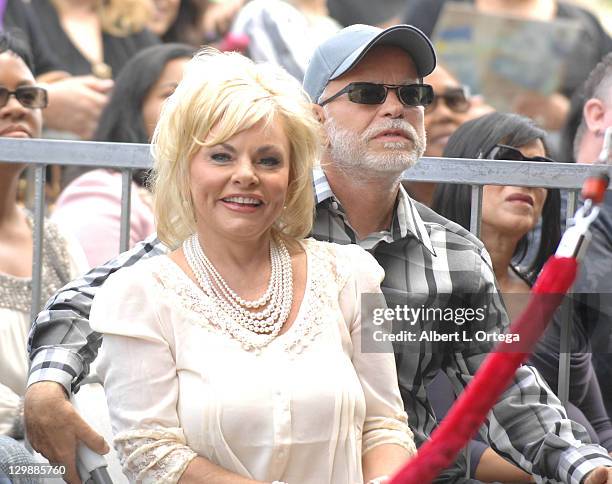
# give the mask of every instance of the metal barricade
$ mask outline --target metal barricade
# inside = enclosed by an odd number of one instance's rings
[[[34,228],[33,232],[34,248],[32,278],[32,321],[41,309],[41,264],[45,207],[45,171],[47,165],[71,165],[119,169],[122,173],[121,233],[119,252],[127,250],[129,241],[131,184],[132,170],[151,168],[150,145],[139,144],[87,142],[56,140],[28,140],[0,138],[0,159],[4,162],[26,163],[34,167],[35,182],[33,210],[34,214]],[[577,197],[583,181],[591,171],[591,165],[468,159],[434,158],[423,157],[415,166],[404,172],[403,180],[442,183],[467,184],[472,186],[470,229],[477,237],[480,233],[483,185],[503,185],[557,188],[568,191],[567,220],[568,225],[575,210]],[[567,312],[562,325],[558,395],[563,404],[567,403],[569,394],[570,362],[569,354],[570,340],[570,319]]]

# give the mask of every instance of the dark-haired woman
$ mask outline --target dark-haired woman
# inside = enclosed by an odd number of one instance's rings
[[[183,75],[183,67],[192,55],[191,47],[181,44],[163,44],[147,48],[135,56],[125,67],[116,81],[112,97],[101,117],[95,140],[102,141],[137,143],[148,143],[153,133],[162,104],[173,91]],[[60,195],[52,219],[64,229],[74,234],[85,251],[90,266],[96,266],[115,256],[119,250],[122,181],[120,172],[97,168],[75,178]],[[146,171],[137,171],[133,178],[130,220],[130,247],[154,232],[153,214],[149,203],[149,193],[145,186]]]
[[[559,216],[560,196],[558,190],[488,185],[483,188],[481,237],[491,257],[495,274],[502,294],[515,293],[528,293],[530,287],[545,261],[555,251],[560,235]],[[545,133],[526,117],[510,114],[492,113],[462,124],[450,138],[443,153],[443,157],[548,161],[545,140]],[[471,190],[470,185],[450,184],[439,184],[434,194],[432,208],[444,216],[468,229],[470,224]],[[502,474],[502,459],[482,443],[476,441],[472,443],[471,468],[477,479],[484,481],[525,482],[530,478],[517,468],[505,467]],[[437,415],[444,415],[454,400],[448,381],[440,373],[427,389]],[[519,268],[516,264],[524,261],[529,241],[528,235],[541,219],[542,235],[534,258]],[[520,308],[521,295],[504,298],[511,319]]]
[[[548,257],[554,253],[560,238],[560,197],[558,189],[548,190],[542,188],[486,185],[483,189],[481,237],[491,256],[496,277],[502,293],[519,293],[528,291]],[[545,140],[546,133],[527,118],[512,114],[492,113],[462,125],[450,139],[444,151],[444,157],[461,158],[478,158],[507,160],[548,161]],[[469,229],[471,202],[471,187],[467,185],[447,185],[439,185],[434,197],[433,208],[446,217]],[[529,234],[542,219],[542,235],[534,259],[520,268],[516,265],[522,262],[528,248]]]
[[[560,239],[560,195],[558,189],[551,189],[485,185],[483,189],[481,238],[491,257],[493,268],[511,318],[522,310],[528,298],[519,295],[528,293],[543,265],[556,249]],[[532,120],[515,114],[491,113],[461,126],[451,137],[444,151],[444,156],[452,158],[480,158],[519,161],[548,162],[544,131],[535,125]],[[604,438],[609,441],[612,430],[612,425],[604,410],[600,391],[592,371],[586,371],[591,377],[572,383],[584,386],[584,391],[579,392],[581,398],[572,398],[568,410],[569,417],[586,427],[594,441],[600,440],[605,448]],[[444,216],[468,228],[471,208],[470,185],[439,185],[434,196],[433,208]],[[532,261],[523,262],[530,242],[530,234],[541,219],[541,234],[535,256]],[[540,369],[541,358],[533,357],[530,363]],[[559,346],[546,345],[549,351],[558,351]],[[554,390],[555,385],[548,381]]]

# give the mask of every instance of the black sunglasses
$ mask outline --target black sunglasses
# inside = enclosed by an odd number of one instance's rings
[[[6,106],[12,94],[22,106],[31,109],[41,109],[46,107],[48,103],[47,91],[43,88],[35,86],[20,86],[15,91],[11,91],[4,87],[0,87],[0,108]]]
[[[555,161],[550,158],[543,156],[528,157],[522,154],[519,149],[509,146],[501,144],[497,144],[489,150],[486,155],[478,157],[483,158],[496,160],[519,161],[553,162]]]
[[[459,113],[464,113],[468,111],[471,105],[470,98],[471,96],[469,87],[465,86],[461,86],[463,87],[449,88],[440,94],[436,93],[433,98],[432,102],[426,107],[426,112],[432,112],[436,107],[439,101],[443,100],[445,104],[451,111]]]
[[[427,106],[432,102],[434,95],[432,86],[425,84],[415,84],[399,85],[379,84],[364,82],[357,82],[349,84],[335,94],[325,100],[318,103],[321,107],[344,94],[348,94],[349,100],[354,103],[371,105],[382,104],[385,102],[389,90],[395,90],[401,103],[407,106]]]

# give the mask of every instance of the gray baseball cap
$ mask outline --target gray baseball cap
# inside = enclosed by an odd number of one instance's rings
[[[376,27],[360,24],[356,24],[344,28],[321,44],[315,50],[306,70],[303,82],[304,89],[310,96],[313,102],[317,102],[329,81],[339,77],[354,67],[366,54],[373,46],[386,45],[396,46],[405,50],[412,59],[415,65],[419,77],[425,77],[434,70],[436,63],[436,56],[433,46],[428,38],[416,27],[403,24],[393,26],[383,30]]]

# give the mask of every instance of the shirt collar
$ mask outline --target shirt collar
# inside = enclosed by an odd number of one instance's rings
[[[417,239],[433,256],[437,256],[424,223],[417,210],[416,206],[407,193],[402,184],[400,184],[397,202],[391,225],[391,232],[387,231],[369,235],[367,239],[374,235],[379,235],[381,239],[390,237],[394,240],[398,240],[406,237],[410,235]],[[334,195],[322,167],[316,167],[313,172],[313,178],[316,204],[318,205],[328,200],[336,203],[339,211],[344,212],[339,202]]]
[[[315,194],[315,202],[317,205],[330,198],[335,198],[332,191],[323,169],[319,165],[313,169],[313,179]]]

